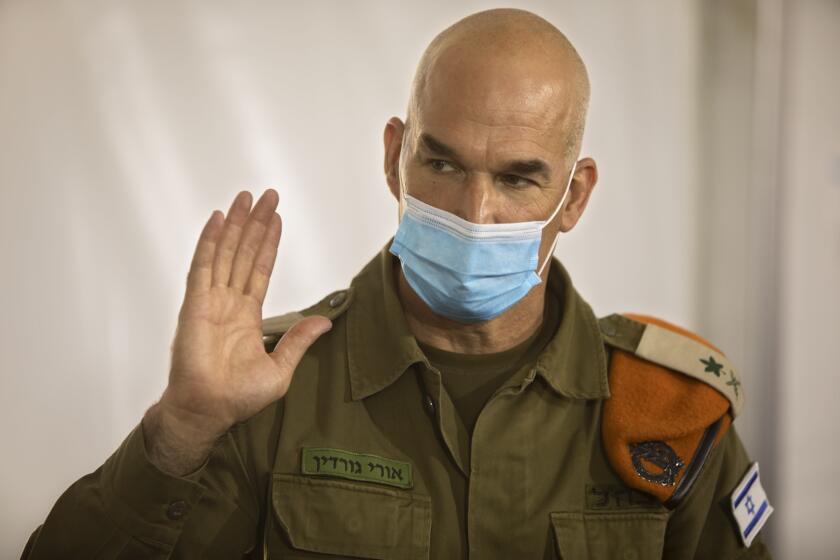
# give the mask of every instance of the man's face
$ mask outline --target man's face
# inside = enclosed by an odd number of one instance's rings
[[[540,55],[539,49],[512,54],[501,48],[489,55],[467,42],[434,52],[414,89],[406,125],[396,117],[389,120],[385,130],[385,172],[392,194],[403,204],[402,192],[473,223],[505,223],[547,220],[562,200],[575,160],[567,148],[572,143],[576,93],[573,70],[562,57]],[[539,258],[544,263],[558,231],[569,231],[577,222],[585,208],[597,178],[595,163],[589,157],[578,161],[573,182],[563,207],[543,230]]]
[[[460,88],[445,90],[439,80],[432,79],[419,101],[415,121],[410,123],[404,139],[400,164],[403,187],[409,195],[475,223],[501,223],[546,220],[561,200],[572,167],[564,161],[566,139],[562,133],[562,106],[557,101],[557,92],[548,86],[531,89],[523,87],[522,80],[490,84],[465,81]]]

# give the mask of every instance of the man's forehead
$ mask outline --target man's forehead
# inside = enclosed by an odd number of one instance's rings
[[[579,151],[589,96],[589,84],[586,69],[576,50],[557,28],[533,13],[515,9],[494,9],[477,13],[460,20],[437,35],[423,53],[413,80],[407,115],[409,138],[418,139],[420,129],[428,131],[446,129],[452,140],[466,143],[474,153],[491,142],[532,142],[554,154],[561,153],[564,160]]]
[[[487,134],[500,134],[527,137],[550,135],[557,132],[558,125],[563,119],[562,111],[554,110],[503,109],[489,105],[461,104],[452,100],[441,99],[423,107],[416,114],[417,124],[424,128],[436,129],[445,128],[458,130],[465,129],[472,129],[477,132],[482,131]]]
[[[510,119],[512,124],[528,124],[533,121],[551,119],[562,113],[567,101],[570,84],[555,67],[550,72],[542,64],[519,62],[515,59],[494,62],[481,57],[472,56],[437,61],[431,65],[423,85],[419,90],[417,102],[421,109],[433,112],[464,113],[474,118],[491,122],[496,118]]]
[[[472,129],[475,134],[488,134],[527,138],[537,136],[544,137],[541,142],[562,142],[565,121],[569,112],[568,86],[556,72],[550,76],[537,64],[517,64],[512,59],[495,63],[474,57],[449,57],[454,60],[436,60],[430,67],[423,84],[416,93],[414,116],[422,126],[432,128],[443,126],[456,129]]]
[[[485,104],[464,104],[450,97],[436,100],[419,107],[411,127],[419,148],[434,148],[442,144],[460,151],[490,149],[496,152],[532,154],[551,159],[561,155],[566,142],[563,114],[555,109],[551,110],[503,109],[489,102]]]

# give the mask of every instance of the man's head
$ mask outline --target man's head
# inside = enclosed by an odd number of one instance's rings
[[[400,189],[427,203],[475,223],[506,223],[547,219],[561,199],[580,148],[589,96],[589,82],[584,64],[565,36],[550,23],[530,12],[513,9],[495,9],[473,14],[453,24],[435,37],[422,56],[414,78],[405,124],[395,116],[388,121],[384,132],[386,177],[393,195],[401,201]],[[565,205],[544,231],[541,261],[558,231],[570,231],[582,214],[598,176],[594,161],[587,157],[579,162]]]

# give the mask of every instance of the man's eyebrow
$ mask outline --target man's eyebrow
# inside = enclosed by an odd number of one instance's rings
[[[421,133],[420,140],[427,149],[433,152],[450,158],[455,160],[459,159],[455,150],[427,133]]]
[[[540,175],[547,181],[551,181],[551,171],[549,165],[543,160],[536,158],[537,159],[523,160],[515,160],[507,163],[505,167],[505,172],[510,172],[525,175]]]
[[[505,163],[503,170],[504,173],[512,173],[526,175],[539,175],[547,181],[551,181],[551,170],[549,165],[544,160],[537,158],[526,160],[515,160]],[[458,161],[459,157],[454,149],[425,132],[420,134],[420,141],[429,151],[449,158]]]

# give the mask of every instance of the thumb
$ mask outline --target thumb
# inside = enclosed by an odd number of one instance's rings
[[[270,356],[280,369],[284,382],[284,393],[298,364],[310,346],[323,334],[332,328],[332,323],[328,318],[316,315],[299,320],[283,335]]]

